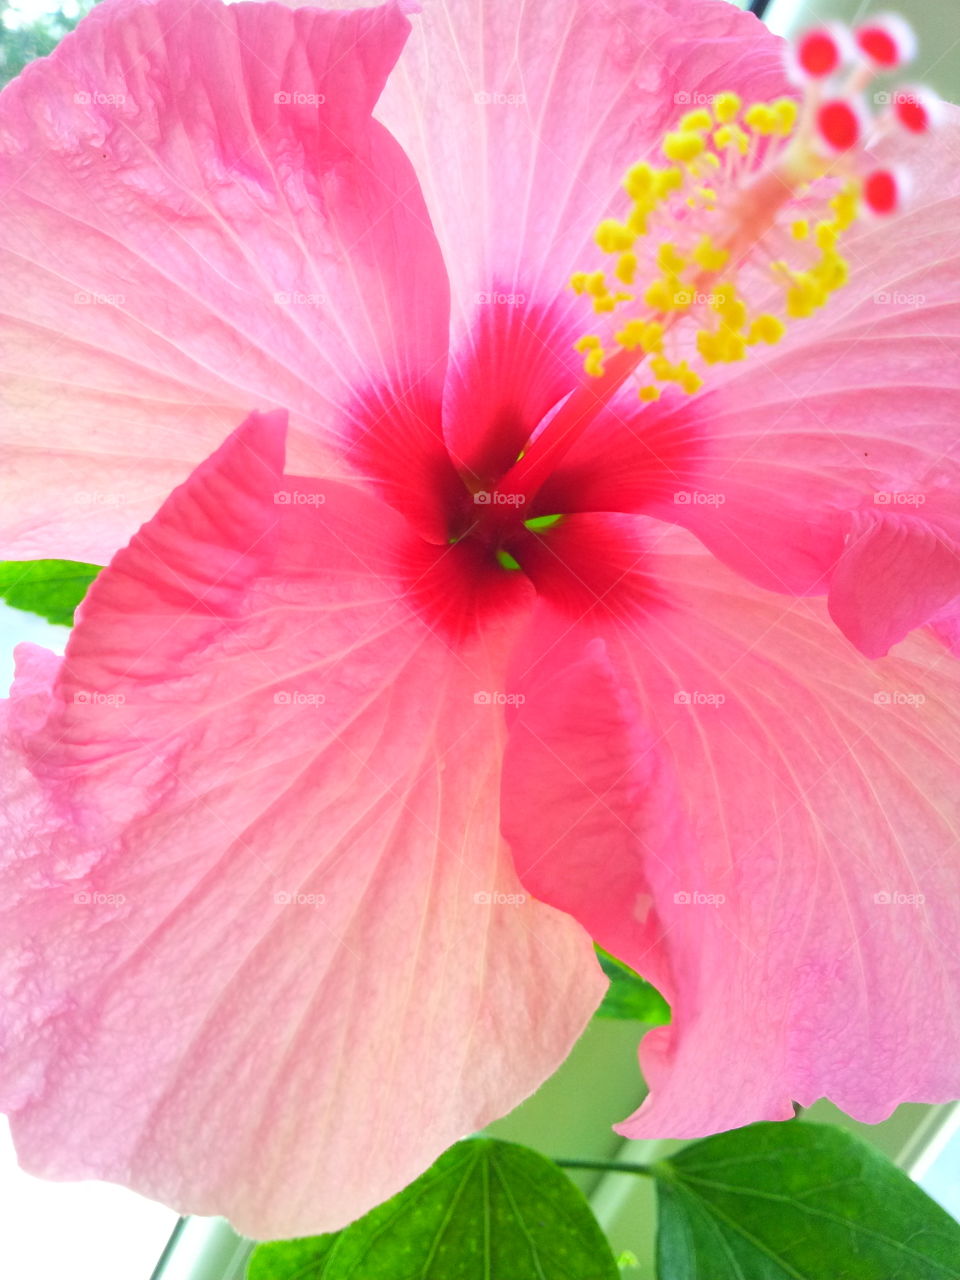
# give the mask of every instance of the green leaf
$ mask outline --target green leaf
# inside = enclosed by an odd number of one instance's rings
[[[247,1280],[327,1280],[326,1261],[341,1232],[326,1235],[258,1245],[252,1254],[247,1271]]]
[[[876,1151],[839,1129],[800,1122],[758,1124],[697,1142],[651,1168],[659,1182],[658,1273],[662,1280],[856,1280],[956,1280],[960,1274],[960,1226],[904,1174]]]
[[[641,977],[630,967],[596,945],[596,952],[603,971],[610,980],[610,985],[602,1003],[594,1016],[607,1018],[636,1020],[658,1025],[670,1023],[671,1017],[670,1006],[657,989]]]
[[[471,1139],[456,1144],[410,1186],[338,1234],[305,1241],[260,1245],[253,1255],[247,1280],[620,1280],[612,1251],[582,1194],[553,1162],[526,1147],[491,1139]],[[310,1244],[317,1246],[311,1260]]]
[[[101,571],[101,566],[86,563],[63,560],[37,560],[33,561],[0,561],[0,597],[13,607],[39,615],[54,623],[71,627],[75,608],[85,595],[91,583]]]

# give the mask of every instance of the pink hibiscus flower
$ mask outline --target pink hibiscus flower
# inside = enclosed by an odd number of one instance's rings
[[[64,660],[24,645],[5,724],[5,1019],[0,1091],[26,1168],[49,1176],[114,1178],[191,1212],[227,1214],[246,1233],[276,1237],[338,1227],[407,1183],[452,1141],[512,1107],[561,1062],[604,990],[591,938],[649,976],[674,1003],[675,1021],[642,1041],[649,1100],[619,1128],[630,1136],[692,1136],[771,1117],[825,1094],[863,1120],[879,1120],[904,1098],[944,1100],[960,1088],[960,955],[957,948],[960,582],[959,127],[888,137],[867,159],[850,96],[796,123],[780,44],[753,19],[712,0],[627,0],[611,6],[437,0],[410,21],[397,4],[351,11],[106,0],[48,60],[32,65],[0,98],[5,556],[111,560],[81,608]],[[904,217],[859,218],[850,174],[873,172],[872,203],[897,203],[896,160],[908,162],[918,188]],[[813,135],[846,149],[818,166]]]

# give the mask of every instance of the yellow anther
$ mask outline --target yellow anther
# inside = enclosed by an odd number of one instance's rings
[[[685,113],[679,123],[679,129],[684,132],[693,131],[708,131],[712,128],[713,122],[709,112],[702,108]]]
[[[592,349],[587,352],[584,364],[584,370],[587,375],[593,377],[602,377],[604,374],[603,362],[604,356],[602,349]]]
[[[638,236],[643,236],[647,234],[648,228],[647,218],[652,206],[645,206],[637,203],[627,219],[627,225],[632,232]]]
[[[837,241],[839,232],[835,223],[825,221],[821,221],[816,224],[815,231],[815,237],[817,245],[823,250],[828,250],[833,248]]]
[[[639,398],[643,401],[650,402],[659,400],[661,393],[659,388],[654,385],[647,385],[639,388]]]
[[[782,136],[788,136],[793,131],[798,115],[798,103],[792,98],[779,98],[771,104],[775,120],[776,132]]]
[[[662,147],[663,154],[670,160],[679,163],[689,163],[697,158],[705,150],[705,141],[699,133],[692,131],[685,132],[673,132],[666,135]]]
[[[735,146],[741,154],[746,154],[749,149],[749,144],[746,134],[736,125],[723,125],[716,129],[713,135],[714,144],[721,151]]]
[[[728,123],[735,119],[740,110],[742,103],[740,97],[731,91],[718,95],[714,103],[714,114],[721,123]]]
[[[614,295],[608,294],[607,295],[594,297],[593,304],[594,310],[597,314],[611,312],[615,309],[616,301]]]
[[[797,272],[792,275],[793,285],[787,290],[786,305],[788,315],[793,318],[806,318],[826,300],[826,292],[821,283],[809,272]]]
[[[688,260],[677,251],[675,244],[669,241],[665,241],[659,246],[656,259],[658,267],[667,274],[678,275],[688,264]]]
[[[637,265],[637,257],[635,253],[628,251],[620,254],[615,269],[615,273],[618,279],[627,284],[632,284],[634,279]]]
[[[711,202],[716,201],[717,197],[716,189],[704,186],[697,188],[697,194],[701,196],[706,201]]]
[[[735,285],[729,281],[714,287],[714,299],[711,304],[712,308],[719,314],[730,329],[737,330],[741,329],[746,322],[747,316],[747,310],[745,304],[738,298]]]
[[[582,294],[586,291],[588,278],[587,273],[581,271],[573,274],[570,279],[570,285],[577,294]]]
[[[663,278],[658,278],[649,285],[644,294],[644,300],[648,306],[658,311],[667,311],[673,309],[672,290],[670,282]]]
[[[639,347],[648,353],[659,353],[662,348],[663,327],[655,322],[645,322],[637,318],[629,320],[614,336],[617,343],[625,349],[632,350]]]
[[[767,136],[777,131],[777,116],[775,111],[768,105],[764,103],[755,103],[749,107],[744,116],[744,122],[753,132],[761,136]]]
[[[594,297],[599,299],[607,295],[608,291],[603,271],[596,271],[587,275],[584,284],[584,291]]]
[[[712,151],[708,151],[701,156],[698,163],[701,165],[707,165],[714,169],[720,168],[720,160]]]
[[[706,363],[711,364],[722,362],[735,362],[744,358],[746,353],[744,336],[726,327],[717,331],[701,330],[697,332],[697,350]]]
[[[622,252],[631,248],[635,239],[635,234],[628,227],[613,219],[606,219],[599,224],[594,234],[595,242],[602,251],[608,253]]]
[[[847,261],[837,252],[831,250],[825,252],[819,262],[810,270],[810,274],[824,289],[828,293],[832,292],[841,287],[847,282],[849,270]]]
[[[831,199],[830,204],[835,213],[835,223],[837,230],[842,232],[852,225],[858,215],[859,193],[856,184],[851,184],[846,187],[837,195]]]
[[[663,199],[673,191],[680,189],[683,185],[684,177],[680,169],[673,167],[658,170],[656,174],[656,194],[659,199]]]
[[[640,344],[645,352],[649,354],[662,354],[663,326],[656,322],[647,322]]]
[[[793,222],[791,226],[791,233],[794,239],[801,241],[807,239],[810,233],[810,228],[808,220],[804,219],[800,219]]]
[[[647,162],[637,162],[627,172],[623,181],[623,186],[627,193],[634,199],[641,199],[655,194],[656,188],[656,177],[657,171]]]
[[[695,263],[707,271],[719,271],[725,266],[729,259],[729,251],[717,248],[714,244],[711,236],[707,234],[701,238],[693,252],[692,256]]]
[[[573,344],[576,351],[583,353],[593,349],[599,349],[602,345],[600,337],[596,335],[587,334],[582,336]]]
[[[677,380],[683,391],[688,394],[694,394],[703,384],[703,379],[684,362],[678,366],[678,376]]]
[[[745,341],[751,345],[757,342],[762,342],[768,345],[774,345],[780,341],[786,332],[786,325],[777,317],[771,314],[765,313],[754,318]]]

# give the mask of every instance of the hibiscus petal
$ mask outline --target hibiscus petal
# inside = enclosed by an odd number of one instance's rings
[[[448,288],[440,255],[409,160],[370,112],[408,34],[409,23],[395,4],[349,13],[255,5],[135,1],[101,4],[49,58],[33,64],[4,91],[0,108],[0,352],[4,373],[3,411],[5,554],[22,558],[52,554],[97,561],[107,558],[254,404],[282,404],[292,412],[292,461],[301,469],[343,471],[335,452],[359,430],[348,421],[358,389],[371,382],[439,402],[447,344]],[[414,413],[403,424],[407,445],[439,436],[438,422]]]
[[[6,878],[16,890],[2,978],[9,1005],[3,1093],[24,1167],[54,1178],[107,1177],[197,1213],[223,1213],[249,1235],[280,1237],[336,1228],[409,1182],[456,1138],[509,1109],[560,1063],[602,994],[604,983],[585,932],[570,919],[524,895],[496,826],[502,714],[495,695],[503,641],[451,650],[418,620],[398,592],[392,570],[407,554],[403,519],[377,501],[343,486],[281,475],[283,415],[254,416],[182,486],[97,580],[60,665],[41,651],[26,651],[5,737],[19,768],[8,770]]]
[[[664,832],[641,868],[663,936],[650,977],[669,967],[674,1023],[646,1035],[640,1064],[652,1092],[639,1111],[618,1128],[629,1137],[694,1137],[760,1120],[788,1118],[793,1100],[807,1106],[824,1094],[861,1121],[878,1122],[903,1100],[942,1102],[960,1092],[960,870],[958,866],[960,736],[955,711],[960,691],[960,669],[931,635],[916,631],[888,658],[870,663],[838,634],[820,599],[787,600],[747,584],[709,557],[679,529],[653,562],[673,590],[675,608],[655,610],[634,624],[633,637],[607,636],[609,659],[641,711],[646,742],[661,752],[660,761],[623,759],[622,770],[645,769],[665,783],[651,786],[626,823],[650,844],[649,832]],[[597,873],[590,893],[591,844],[560,843],[522,851],[544,899],[554,901],[568,872],[584,890],[576,913],[590,929],[610,937],[634,920],[635,889],[626,884],[618,906]],[[547,749],[559,742],[563,764],[579,769],[583,788],[610,796],[611,762],[599,775],[586,745],[580,767],[563,734],[543,735]],[[548,805],[542,806],[546,838],[554,835]]]
[[[930,520],[897,513],[861,521],[831,576],[828,604],[831,616],[847,637],[868,657],[880,657],[917,626],[927,623],[960,596],[960,543]]]
[[[784,90],[780,44],[757,20],[709,0],[619,0],[600,9],[588,0],[571,0],[560,9],[549,0],[518,4],[513,0],[448,0],[425,6],[415,21],[415,32],[376,110],[405,147],[418,172],[464,320],[479,297],[495,289],[551,301],[561,293],[572,270],[582,266],[595,228],[617,198],[623,174],[632,163],[654,149],[694,96],[733,89],[752,99]],[[583,302],[570,295],[568,309],[580,315]]]

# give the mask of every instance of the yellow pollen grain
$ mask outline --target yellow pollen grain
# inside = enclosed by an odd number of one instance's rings
[[[839,231],[835,223],[827,221],[821,221],[816,224],[815,231],[815,237],[818,247],[825,251],[833,248],[837,242]]]
[[[809,237],[810,231],[809,221],[805,219],[800,219],[793,222],[791,226],[791,233],[794,239],[800,241],[805,240]]]
[[[629,196],[634,199],[638,199],[654,194],[656,182],[656,172],[651,164],[644,162],[639,162],[631,166],[628,170],[623,181],[623,186]]]
[[[799,112],[798,103],[792,98],[781,98],[774,101],[771,105],[775,120],[775,131],[781,136],[789,136],[796,124]]]
[[[593,377],[602,377],[604,374],[603,362],[604,356],[602,349],[593,349],[587,352],[584,364],[584,370],[587,375]]]
[[[703,137],[699,133],[692,131],[667,133],[662,146],[663,153],[669,160],[679,163],[688,163],[696,159],[704,150],[706,145]]]
[[[639,389],[639,399],[646,402],[651,402],[659,400],[661,393],[660,389],[654,385],[646,385]]]
[[[594,234],[595,241],[600,249],[604,252],[609,253],[621,252],[632,248],[636,236],[628,227],[613,219],[605,219],[598,226]]]
[[[588,277],[586,273],[581,271],[573,274],[570,279],[570,285],[577,294],[583,294],[586,290]]]
[[[830,206],[835,212],[835,223],[837,230],[842,232],[850,227],[858,216],[859,193],[857,185],[852,183],[830,200]]]
[[[764,313],[755,317],[751,324],[746,340],[748,344],[762,342],[768,345],[774,345],[782,339],[786,332],[786,325],[777,317],[768,313]]]
[[[615,269],[615,273],[618,279],[627,284],[633,283],[637,266],[637,257],[635,253],[629,251],[620,254]]]
[[[715,246],[712,237],[706,233],[700,240],[693,252],[692,257],[695,263],[707,271],[719,271],[727,264],[730,255],[727,250],[720,249]]]
[[[678,275],[688,264],[687,258],[680,254],[673,242],[665,241],[658,248],[656,259],[658,267],[667,274]]]
[[[679,123],[680,132],[699,131],[709,131],[712,127],[713,122],[709,112],[701,108],[683,114]]]
[[[777,131],[777,117],[775,111],[766,103],[755,103],[748,108],[744,115],[744,121],[747,127],[760,136],[768,136]]]
[[[575,350],[581,353],[594,349],[599,349],[602,345],[600,337],[596,335],[587,334],[580,337],[573,345]]]
[[[714,145],[720,150],[725,150],[734,146],[741,154],[746,154],[749,149],[749,143],[746,134],[736,125],[724,125],[715,130],[713,137]]]
[[[741,108],[742,102],[739,96],[731,91],[719,94],[714,103],[714,114],[721,123],[728,123],[735,119]]]

